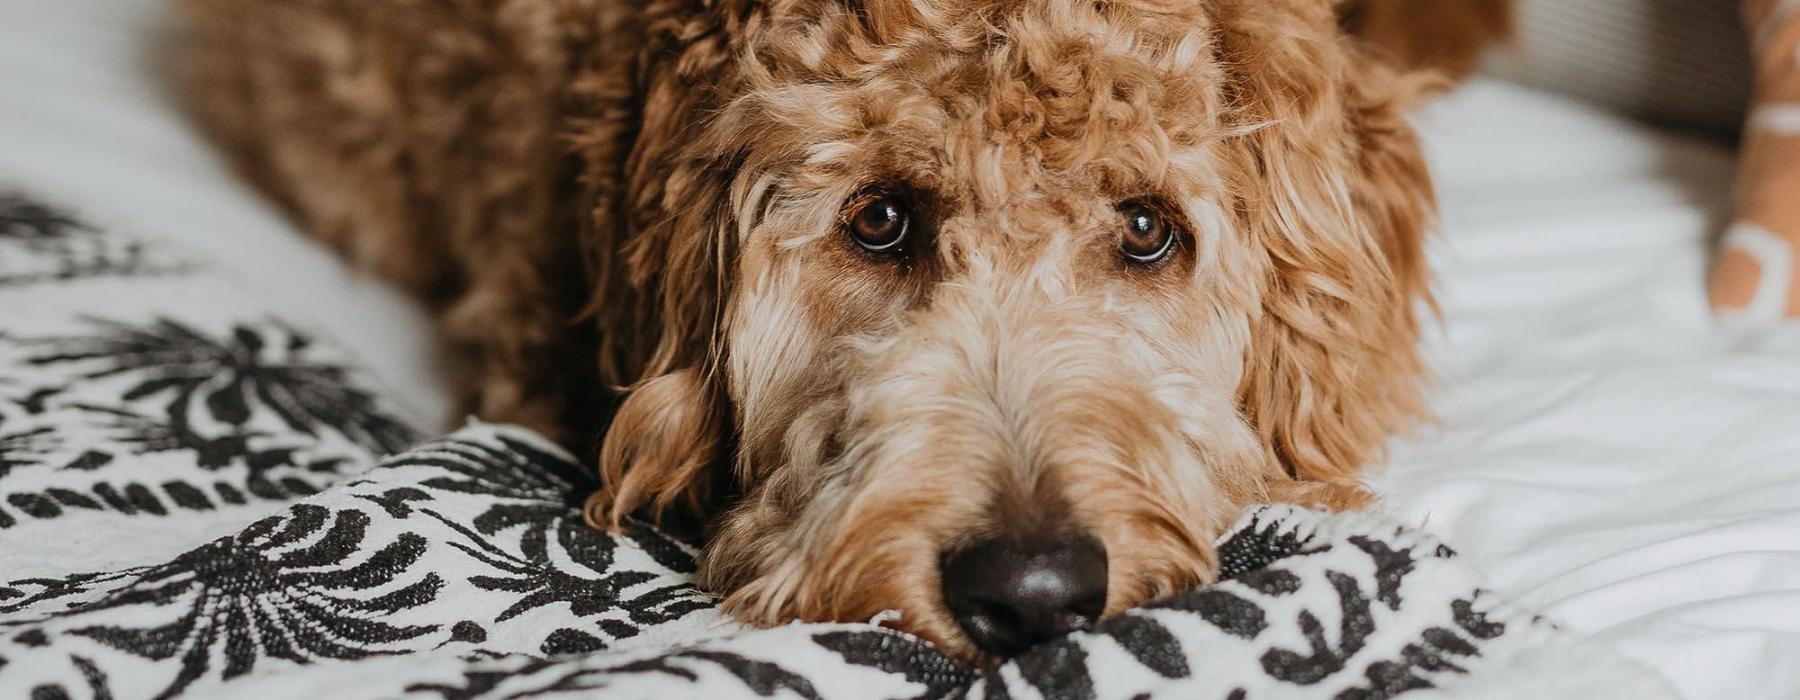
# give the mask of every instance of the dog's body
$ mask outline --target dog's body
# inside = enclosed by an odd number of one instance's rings
[[[1357,473],[1422,411],[1415,308],[1429,303],[1420,242],[1433,217],[1431,187],[1403,110],[1416,83],[1344,38],[1328,0],[1075,1],[829,0],[184,0],[194,20],[197,103],[216,134],[315,234],[434,302],[479,369],[469,390],[475,413],[536,428],[577,449],[598,449],[605,488],[590,501],[590,518],[607,525],[636,510],[694,515],[710,523],[700,579],[745,620],[860,619],[897,607],[905,626],[968,658],[1000,653],[1213,576],[1212,538],[1244,504],[1272,499],[1358,508]],[[1051,593],[982,588],[1047,571],[1061,577]]]

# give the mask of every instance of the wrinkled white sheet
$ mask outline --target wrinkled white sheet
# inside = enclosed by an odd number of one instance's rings
[[[1443,380],[1435,399],[1440,425],[1398,443],[1391,470],[1373,479],[1398,513],[1417,519],[1488,569],[1499,587],[1663,672],[1689,698],[1800,698],[1800,510],[1800,325],[1735,336],[1713,327],[1704,305],[1705,242],[1729,210],[1730,150],[1638,127],[1515,87],[1486,83],[1470,86],[1421,116],[1440,182],[1445,232],[1433,251],[1446,325],[1431,347]]]
[[[1487,82],[1469,86],[1421,116],[1441,182],[1445,233],[1435,248],[1446,327],[1431,345],[1443,378],[1435,399],[1440,424],[1397,443],[1392,468],[1373,479],[1399,515],[1422,522],[1489,571],[1499,588],[1659,669],[1690,698],[1800,697],[1800,544],[1800,327],[1731,338],[1712,327],[1703,307],[1704,240],[1725,208],[1730,174],[1729,150],[1651,131],[1518,88]],[[114,228],[180,240],[240,271],[283,313],[306,320],[354,351],[417,414],[440,423],[450,415],[427,321],[416,305],[358,275],[300,236],[233,176],[179,113],[160,69],[160,0],[0,0],[0,178],[76,203]]]

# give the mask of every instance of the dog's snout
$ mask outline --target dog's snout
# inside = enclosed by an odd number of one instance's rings
[[[945,555],[941,567],[943,595],[950,612],[977,647],[986,653],[1009,657],[1056,636],[1090,627],[1105,608],[1108,560],[1103,545],[1090,536],[1076,535],[1038,543],[1001,539],[984,540]]]

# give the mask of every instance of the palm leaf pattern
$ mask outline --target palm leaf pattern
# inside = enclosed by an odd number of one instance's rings
[[[51,428],[39,427],[11,432],[0,432],[0,479],[5,478],[13,469],[39,465],[56,442],[56,436]]]
[[[821,696],[806,677],[775,663],[729,652],[703,649],[687,649],[649,658],[613,663],[562,662],[551,660],[532,660],[500,672],[473,671],[465,674],[462,685],[443,683],[419,683],[407,687],[408,694],[431,695],[447,700],[500,697],[497,692],[502,681],[511,681],[503,696],[510,699],[598,695],[603,694],[624,679],[648,675],[663,676],[677,683],[698,683],[701,677],[698,666],[712,666],[733,678],[755,697],[797,697],[806,700],[820,700]]]
[[[145,571],[148,567],[133,567],[112,571],[75,573],[58,578],[32,577],[0,583],[0,615],[12,615],[40,610],[39,606],[58,602],[65,610],[81,606],[79,602],[68,602],[63,600],[106,589],[116,584],[127,583]],[[42,621],[38,618],[18,617],[0,621],[0,628],[24,625]]]
[[[142,325],[89,317],[94,333],[40,341],[48,349],[27,359],[32,366],[76,366],[82,381],[127,376],[134,381],[120,395],[127,402],[167,397],[160,423],[140,414],[111,410],[120,426],[138,430],[137,444],[150,450],[193,449],[210,465],[242,452],[242,441],[261,435],[250,425],[260,407],[287,429],[315,437],[328,430],[361,447],[386,454],[411,444],[415,435],[407,425],[381,409],[374,395],[348,381],[348,370],[342,366],[311,361],[306,351],[310,343],[305,336],[278,324],[267,330],[237,324],[226,338],[215,338],[175,319],[159,318]],[[278,348],[270,347],[270,336],[287,336]],[[223,434],[211,434],[210,426],[223,426]]]
[[[412,569],[425,550],[425,541],[417,534],[403,533],[356,562],[370,523],[368,515],[356,510],[335,511],[301,503],[287,515],[262,519],[234,537],[222,538],[153,569],[128,586],[74,612],[85,615],[126,607],[174,608],[181,612],[172,622],[145,627],[104,624],[74,628],[68,633],[93,639],[109,647],[155,660],[179,658],[183,670],[156,697],[173,697],[196,680],[216,672],[223,680],[247,674],[265,656],[301,664],[318,658],[355,659],[383,653],[382,645],[408,641],[436,631],[439,625],[396,625],[380,619],[385,615],[434,601],[443,581],[434,571],[415,576]],[[392,591],[366,598],[365,591],[392,587]],[[224,667],[214,668],[221,655]]]
[[[421,479],[416,488],[393,489],[373,499],[396,517],[408,517],[413,511],[412,501],[428,500],[427,491],[479,497],[487,506],[465,524],[428,508],[418,509],[465,539],[449,545],[484,565],[490,573],[469,578],[480,589],[518,594],[519,598],[496,618],[497,623],[548,605],[563,604],[576,616],[586,618],[615,609],[633,624],[603,618],[596,623],[615,638],[633,636],[638,626],[660,624],[715,605],[712,600],[689,585],[665,585],[627,595],[626,591],[658,577],[654,574],[622,569],[614,563],[621,541],[590,529],[580,520],[580,502],[593,485],[591,475],[564,458],[502,434],[492,443],[454,439],[431,442],[405,454],[404,465],[437,469],[441,474]],[[673,572],[694,571],[693,549],[644,524],[634,524],[628,537],[655,561]],[[497,534],[518,529],[518,537],[497,538]],[[516,543],[516,549],[498,542]]]
[[[45,686],[5,685],[8,670],[52,665],[57,691],[73,696],[95,686],[121,697],[170,697],[242,679],[242,693],[276,680],[337,697],[511,698],[581,696],[607,692],[640,697],[1119,697],[1149,688],[1184,697],[1260,697],[1260,690],[1371,700],[1448,684],[1484,668],[1510,670],[1509,655],[1534,651],[1551,627],[1502,607],[1472,583],[1448,549],[1378,520],[1328,533],[1329,517],[1276,506],[1253,512],[1218,546],[1225,578],[1207,587],[1142,606],[1086,632],[1045,644],[999,667],[965,668],[914,637],[866,625],[791,626],[727,635],[712,601],[664,559],[691,567],[691,550],[649,527],[635,526],[629,539],[586,529],[570,494],[587,484],[580,468],[547,444],[513,430],[480,425],[389,459],[378,469],[163,564],[104,574],[0,582],[0,612],[18,611],[0,626],[0,692]]]
[[[0,193],[0,239],[8,239],[39,250],[63,246],[70,239],[78,235],[98,233],[95,229],[78,220],[71,214],[15,192]]]
[[[102,231],[76,218],[70,213],[15,192],[0,192],[0,244],[15,250],[9,255],[0,255],[0,270],[0,287],[107,276],[137,276],[171,274],[189,269],[191,265],[166,258],[159,250],[138,241],[103,235]]]

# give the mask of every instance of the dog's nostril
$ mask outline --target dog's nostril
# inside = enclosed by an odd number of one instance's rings
[[[949,610],[976,646],[990,654],[1013,656],[1038,643],[1066,633],[1091,627],[1104,609],[1107,583],[1107,558],[1103,546],[1091,536],[1077,535],[1041,542],[1024,542],[1002,539],[987,539],[945,555],[941,567],[943,594]]]

